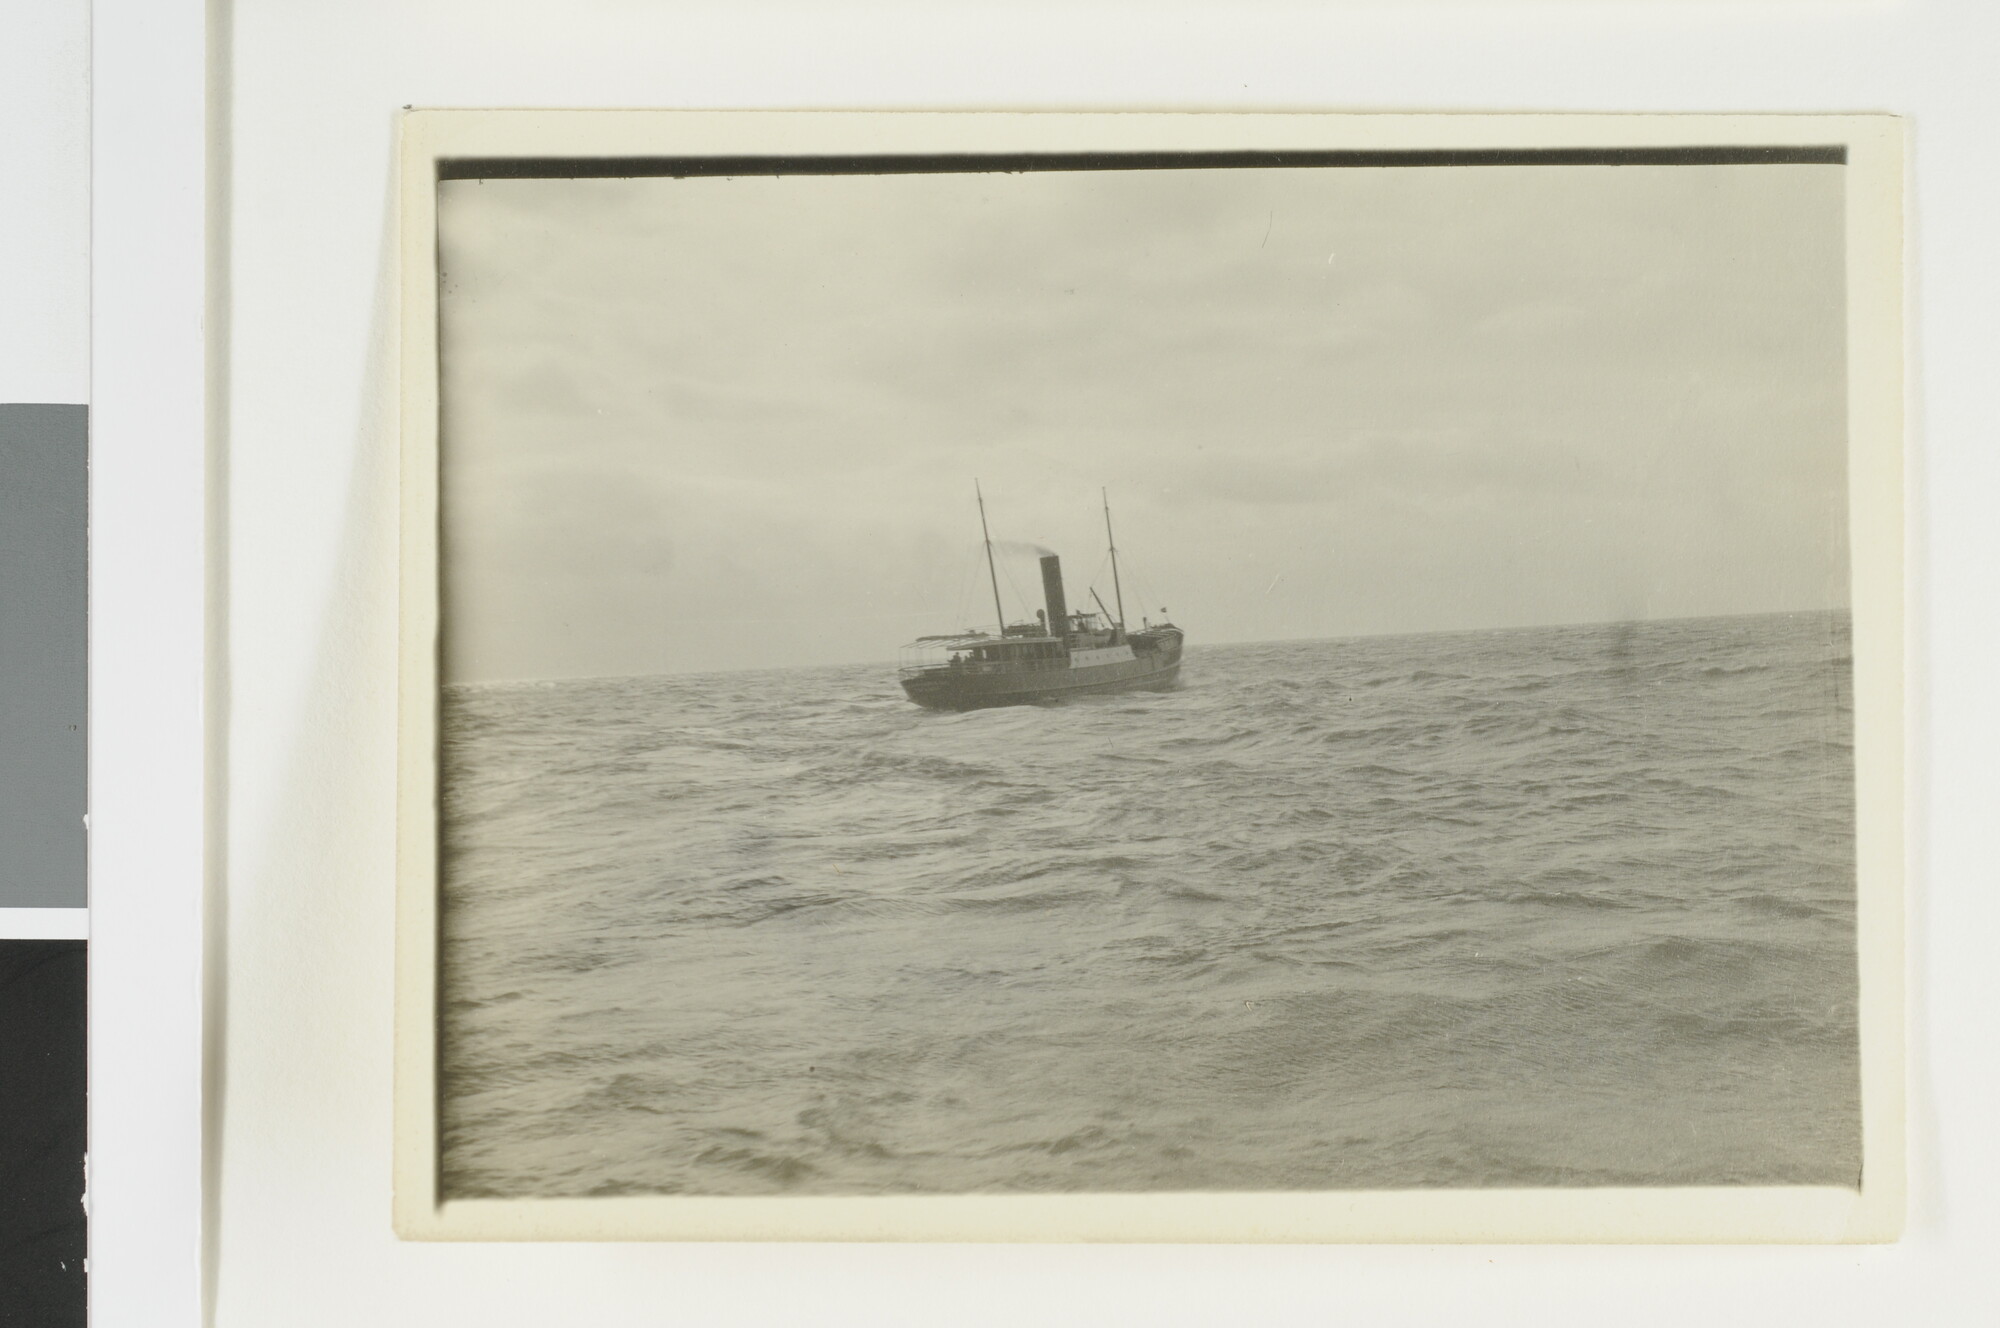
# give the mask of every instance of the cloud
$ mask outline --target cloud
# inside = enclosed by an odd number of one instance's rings
[[[1207,640],[1515,623],[1613,613],[1725,612],[1837,602],[1845,596],[1841,175],[1837,166],[1197,172],[450,183],[441,192],[446,567],[463,676],[608,672],[885,656],[903,620],[952,613],[944,568],[978,545],[970,478],[984,479],[996,537],[1055,548],[1075,575],[1102,544],[1097,487],[1110,486],[1133,564]],[[706,637],[657,625],[733,618],[812,625],[804,637]],[[1248,597],[1283,565],[1285,591]]]

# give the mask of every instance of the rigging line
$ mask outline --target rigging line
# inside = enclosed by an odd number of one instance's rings
[[[969,622],[973,620],[968,611],[976,592],[977,573],[982,559],[980,549],[975,546],[968,550],[962,564],[951,620],[955,622]]]
[[[1024,605],[1028,604],[1026,598],[1019,590],[1018,586],[1013,577],[1011,569],[1008,569],[1007,576],[1010,590],[1013,592],[1015,599]]]
[[[1144,607],[1142,613],[1149,615],[1160,610],[1159,602],[1151,598],[1151,587],[1144,582],[1142,578],[1134,575],[1135,591]]]
[[[1101,557],[1099,563],[1092,573],[1086,584],[1087,591],[1094,597],[1096,593],[1094,589],[1094,583],[1104,570],[1108,555]],[[1106,616],[1108,620],[1110,616],[1107,611]]]

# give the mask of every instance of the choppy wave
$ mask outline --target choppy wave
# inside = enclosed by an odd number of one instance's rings
[[[909,707],[884,668],[859,667],[452,688],[444,699],[444,1184],[453,1195],[842,1193],[1625,1184],[1854,1183],[1859,1164],[1849,642],[1844,616],[1790,616],[1190,649],[1181,691],[952,716]]]

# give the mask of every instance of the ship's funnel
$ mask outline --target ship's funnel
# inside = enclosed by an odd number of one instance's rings
[[[1051,554],[1041,557],[1040,562],[1048,616],[1048,631],[1059,637],[1066,636],[1068,629],[1068,615],[1058,555]]]

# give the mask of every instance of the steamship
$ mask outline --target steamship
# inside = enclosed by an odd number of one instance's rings
[[[1184,633],[1170,622],[1143,619],[1140,631],[1127,632],[1107,494],[1103,504],[1114,589],[1115,615],[1091,589],[1097,613],[1068,609],[1059,555],[1045,554],[1040,560],[1045,605],[1031,622],[1008,623],[1001,604],[983,498],[975,485],[998,633],[979,631],[921,637],[904,647],[899,681],[912,702],[931,709],[959,711],[1005,705],[1047,703],[1077,696],[1172,688],[1178,680]]]

